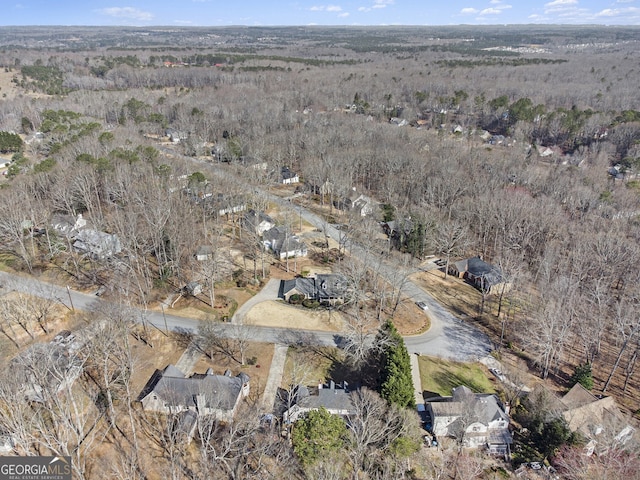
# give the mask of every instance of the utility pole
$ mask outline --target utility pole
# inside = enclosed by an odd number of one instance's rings
[[[168,335],[168,329],[166,317],[164,309],[164,305],[165,304],[161,303],[162,314],[163,316],[165,327],[166,335]]]
[[[70,289],[71,288],[67,285],[66,287],[72,311],[76,311],[75,310],[72,299]]]

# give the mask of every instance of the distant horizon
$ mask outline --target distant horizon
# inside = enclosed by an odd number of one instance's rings
[[[219,25],[173,25],[161,24],[139,25],[102,25],[80,24],[69,25],[57,24],[43,25],[45,24],[19,25],[0,25],[0,28],[107,28],[150,29],[158,28],[169,29],[197,29],[252,28],[271,28],[275,29],[284,28],[409,28],[474,27],[482,28],[501,27],[549,27],[553,28],[570,27],[633,28],[640,28],[640,25],[610,24],[573,24],[567,23],[563,24],[559,23],[510,23],[505,24],[398,24],[388,25],[368,24],[354,25],[332,24],[320,25],[316,24],[304,25],[306,24],[292,25],[251,25],[241,24]]]
[[[4,8],[0,26],[119,27],[299,27],[322,26],[326,27],[439,26],[545,25],[636,26],[640,26],[640,0],[532,0],[523,5],[521,0],[465,0],[461,2],[437,2],[433,0],[330,0],[246,0],[239,2],[223,2],[219,0],[184,0],[180,4],[167,0],[95,0],[91,2],[67,0],[61,4],[47,0],[18,0]]]

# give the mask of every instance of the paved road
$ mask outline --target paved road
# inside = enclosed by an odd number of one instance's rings
[[[431,322],[431,328],[423,334],[405,337],[405,343],[410,353],[426,354],[459,361],[472,361],[483,357],[493,349],[491,342],[488,337],[472,325],[466,324],[452,314],[416,283],[407,278],[402,288],[403,294],[414,302],[421,301],[428,305]],[[269,199],[285,208],[293,208],[306,221],[321,230],[326,230],[326,234],[338,243],[344,243],[346,234],[327,223],[322,218],[298,205],[293,205],[286,199],[271,195]],[[380,266],[380,274],[388,279],[393,279],[398,277],[399,266],[387,264],[383,262]],[[348,247],[350,255],[364,259],[370,254],[356,244],[349,242]],[[407,276],[411,271],[404,271]]]
[[[472,326],[464,323],[454,316],[418,285],[408,279],[402,287],[403,293],[413,301],[422,301],[428,305],[431,322],[431,329],[423,334],[405,337],[405,342],[410,353],[417,353],[437,356],[462,361],[478,360],[492,350],[492,345],[487,336]],[[90,308],[99,301],[98,297],[39,282],[34,279],[15,276],[0,271],[0,283],[16,283],[15,289],[54,299],[68,306],[72,303],[74,307],[85,310]],[[284,343],[283,338],[296,342],[307,342],[325,345],[336,345],[336,339],[332,333],[282,329],[269,327],[241,326],[231,323],[223,325],[229,335],[233,335],[236,328],[247,328],[251,339],[276,343]],[[293,204],[288,200],[263,191],[262,193],[272,201],[286,208],[293,208],[300,216],[339,243],[344,242],[345,234],[329,224],[317,215],[298,205]],[[141,319],[160,328],[197,332],[197,320],[149,311],[141,312]],[[383,264],[380,268],[380,273],[389,279],[397,278],[398,266]],[[368,253],[354,242],[349,242],[349,254],[365,260]],[[228,179],[232,176],[222,169],[212,165],[217,175],[223,179]],[[246,310],[241,308],[234,316],[237,323],[251,306],[247,306]],[[208,162],[190,157],[183,156],[187,161],[203,164]],[[171,151],[172,155],[180,156]]]
[[[84,293],[45,282],[32,277],[18,275],[0,271],[0,283],[5,291],[15,291],[27,293],[61,303],[68,308],[87,311],[98,308],[101,303],[109,303],[109,300],[90,294]],[[220,333],[232,336],[237,335],[238,329],[242,329],[247,335],[249,340],[283,344],[301,344],[335,346],[336,342],[335,333],[309,330],[254,326],[235,325],[230,323],[220,323]],[[167,312],[163,313],[149,310],[145,311],[136,309],[138,316],[135,320],[140,322],[144,321],[162,330],[169,330],[195,334],[200,322],[195,319],[173,315]]]

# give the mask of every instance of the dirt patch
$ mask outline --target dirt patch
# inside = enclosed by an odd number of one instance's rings
[[[194,372],[199,373],[205,372],[208,368],[212,368],[215,374],[223,374],[227,369],[231,371],[233,376],[242,372],[246,373],[250,378],[250,392],[249,399],[257,401],[262,395],[269,373],[274,352],[274,344],[253,342],[249,344],[244,356],[251,364],[241,365],[227,356],[221,355],[217,355],[212,359],[204,355],[200,359],[196,364],[194,368]]]
[[[338,312],[321,309],[312,310],[301,307],[292,306],[279,301],[267,301],[259,304],[252,308],[246,315],[243,323],[255,325],[284,328],[295,328],[299,329],[337,332],[342,330],[344,321],[342,315]]]
[[[19,97],[25,96],[31,98],[46,98],[50,95],[24,90],[11,81],[15,78],[20,78],[20,70],[3,68],[0,71],[0,97],[4,100],[10,100]]]
[[[449,275],[445,280],[443,271],[437,270],[433,270],[426,272],[420,272],[410,276],[414,280],[442,305],[444,306],[455,315],[465,318],[477,316],[482,297],[479,291],[459,278]]]
[[[402,300],[392,318],[395,327],[401,335],[416,335],[424,332],[428,330],[430,326],[430,321],[427,313],[417,307],[413,301],[406,299]]]
[[[171,364],[175,364],[181,356],[184,351],[184,347],[172,336],[168,337],[157,331],[148,331],[148,344],[129,336],[136,367],[133,371],[131,379],[132,383],[132,390],[137,394],[140,392],[156,369],[162,369]]]

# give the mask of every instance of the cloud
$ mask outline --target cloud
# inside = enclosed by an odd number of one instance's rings
[[[596,17],[609,17],[607,18],[613,17],[626,16],[624,17],[632,16],[636,16],[640,15],[640,8],[636,7],[629,7],[625,8],[611,9],[612,8],[605,9],[595,14]]]
[[[547,3],[546,2],[545,7],[549,8],[560,6],[576,5],[578,4],[578,0],[556,0]]]
[[[349,12],[343,12],[338,15],[338,17],[343,18],[345,18],[349,16],[350,15]]]
[[[476,14],[480,11],[476,9],[471,7],[466,7],[461,10],[460,13],[464,15],[475,14]]]
[[[153,14],[133,7],[107,7],[109,8],[104,8],[98,11],[102,14],[116,18],[129,19],[135,20],[148,21],[153,19]]]
[[[319,6],[313,6],[309,9],[312,11],[317,11],[336,12],[340,12],[342,11],[342,7],[335,5],[330,5],[324,6],[326,5],[321,5]]]
[[[480,11],[479,15],[483,16],[486,15],[496,15],[501,13],[503,11],[502,10],[494,8],[487,8]]]
[[[373,9],[380,9],[385,8],[390,5],[394,5],[395,4],[395,0],[373,0],[373,5],[369,6],[362,6],[357,9],[360,12],[369,12]]]

